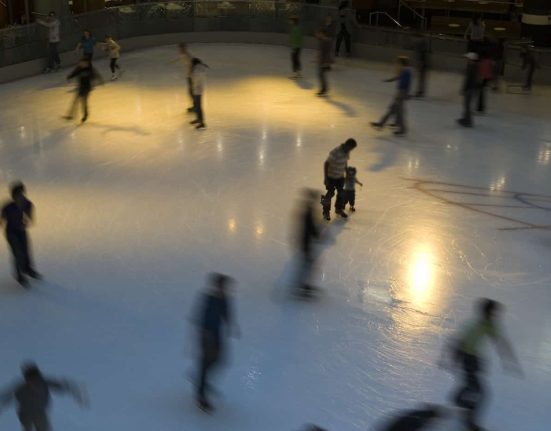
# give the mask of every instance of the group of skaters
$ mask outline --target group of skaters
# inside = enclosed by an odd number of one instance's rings
[[[451,394],[451,406],[427,405],[393,415],[392,419],[375,428],[380,431],[420,431],[430,429],[434,422],[450,420],[461,421],[466,431],[481,431],[481,414],[487,400],[487,392],[484,378],[486,361],[482,354],[484,345],[490,340],[496,344],[505,368],[521,376],[522,371],[510,343],[505,335],[500,321],[503,315],[504,307],[497,301],[484,298],[477,301],[474,319],[470,320],[445,345],[438,363],[442,368],[446,368],[459,375],[460,384]],[[234,311],[232,296],[232,290],[235,280],[225,274],[213,273],[207,277],[206,288],[195,305],[192,321],[196,330],[196,372],[194,376],[195,396],[198,407],[209,414],[214,411],[211,397],[216,391],[212,382],[212,374],[224,363],[228,336],[240,337],[240,331]],[[85,388],[68,379],[56,379],[44,376],[37,364],[23,363],[21,380],[0,391],[0,411],[11,402],[15,402],[17,414],[24,431],[51,431],[48,415],[51,391],[69,394],[85,407],[88,403]],[[24,274],[34,278],[41,278],[33,267],[26,230],[33,218],[33,204],[27,197],[23,183],[14,183],[11,188],[12,200],[2,207],[0,222],[6,225],[6,235],[14,260],[14,271],[19,282],[28,287],[28,283],[22,278]],[[344,187],[342,178],[335,178],[342,167],[348,172],[347,160],[356,143],[352,138],[333,150],[325,164],[327,195],[322,198],[330,201],[336,188],[338,207],[341,211],[347,202],[353,208],[353,194],[341,194]],[[320,230],[315,221],[314,210],[315,193],[310,190],[306,196],[307,205],[303,214],[304,228],[300,240],[304,253],[305,264],[312,266],[315,259],[312,238],[320,238]],[[307,426],[307,431],[326,431],[316,425]],[[345,177],[344,182],[357,183],[355,175]],[[308,274],[308,268],[300,276],[299,282],[303,283]]]

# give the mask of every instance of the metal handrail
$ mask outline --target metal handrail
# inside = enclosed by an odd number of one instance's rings
[[[426,17],[421,14],[415,10],[415,9],[410,6],[403,0],[399,0],[398,7],[398,20],[400,20],[401,14],[401,7],[403,6],[407,8],[409,10],[415,15],[419,18],[421,19],[421,29],[422,31],[426,30],[426,27],[427,21]]]
[[[369,25],[372,25],[372,17],[376,15],[376,19],[375,26],[378,26],[378,22],[380,14],[381,15],[383,15],[387,17],[395,24],[400,28],[403,29],[403,26],[394,18],[391,15],[384,11],[374,11],[369,14]]]
[[[501,4],[505,5],[522,6],[520,5],[522,4],[517,1],[513,0],[463,0],[463,1],[471,3],[475,3],[492,4]],[[419,2],[421,0],[411,0]]]

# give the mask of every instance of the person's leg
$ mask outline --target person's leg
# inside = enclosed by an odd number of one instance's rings
[[[388,120],[391,116],[395,116],[397,113],[397,97],[395,97],[392,102],[384,116],[381,119],[378,123],[381,127],[385,125]]]
[[[534,71],[535,71],[535,67],[530,66],[528,69],[526,83],[525,87],[530,90],[532,87]]]
[[[327,91],[327,87],[326,68],[320,64],[318,72],[319,73],[320,89],[319,94],[325,94]]]
[[[33,431],[34,423],[33,419],[27,416],[19,414],[18,417],[23,431]]]
[[[36,431],[51,431],[51,428],[50,423],[48,417],[46,413],[43,413],[43,414],[34,419],[34,424]]]
[[[295,73],[299,72],[298,71],[298,49],[295,48],[293,49],[292,50],[291,56],[292,60],[292,71]]]
[[[113,75],[114,75],[116,71],[116,66],[115,68],[116,63],[116,59],[112,58],[111,57],[110,64],[110,69]]]
[[[335,209],[337,213],[342,213],[344,206],[345,199],[344,196],[344,183],[345,179],[344,178],[340,178],[340,179],[335,180],[335,186],[337,193],[337,195],[335,203]]]
[[[89,93],[88,93],[81,95],[80,100],[81,98],[81,103],[83,114],[82,120],[83,122],[86,121],[89,115],[88,103]]]
[[[406,132],[404,109],[406,107],[404,106],[405,100],[405,95],[401,95],[397,97],[396,104],[396,122],[398,130],[396,132],[402,134]]]
[[[200,125],[204,124],[204,120],[202,106],[202,95],[194,95],[194,105],[196,113],[196,120],[199,125]]]
[[[345,37],[344,32],[341,28],[337,36],[335,51],[336,56],[340,55],[339,54],[341,45],[344,37]]]
[[[14,272],[14,276],[19,282],[23,282],[25,279],[23,274],[24,270],[24,257],[22,251],[22,247],[19,235],[13,232],[9,232],[6,236],[8,243],[12,253],[13,258]]]
[[[55,65],[55,69],[57,69],[60,67],[61,61],[58,49],[58,45],[60,45],[56,42],[57,43],[52,43],[51,45],[53,48],[53,56]]]
[[[297,50],[297,72],[300,73],[302,69],[301,64],[301,50],[299,47]]]
[[[69,119],[73,118],[76,112],[78,105],[80,97],[80,96],[77,88],[77,92],[70,106],[69,112],[65,118]]]
[[[347,193],[349,193],[348,202],[352,211],[355,211],[355,190],[351,190]]]
[[[349,56],[351,53],[351,34],[350,34],[347,29],[344,36],[345,40],[345,44],[347,53]]]
[[[195,112],[194,102],[194,98],[192,88],[192,80],[189,76],[187,79],[187,84],[188,94],[190,98],[192,104],[193,105],[188,108],[188,112]]]
[[[419,74],[418,81],[418,86],[417,95],[420,96],[424,96],[425,92],[426,80],[426,66],[425,64],[421,64],[418,69],[418,76]]]
[[[49,43],[48,48],[48,55],[47,68],[51,70],[53,70],[55,66],[54,55],[54,43]]]
[[[326,194],[322,198],[321,202],[322,204],[324,217],[329,220],[329,216],[331,207],[331,203],[332,199],[335,194],[336,187],[335,182],[336,180],[329,178],[328,177],[325,185],[326,189]]]

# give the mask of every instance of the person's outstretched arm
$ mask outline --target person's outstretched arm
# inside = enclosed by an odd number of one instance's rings
[[[522,369],[519,362],[514,350],[508,338],[501,334],[496,339],[497,346],[499,354],[502,360],[504,368],[519,375],[522,375]]]
[[[66,393],[73,397],[78,404],[83,406],[87,405],[87,398],[85,395],[85,391],[79,385],[74,382],[67,379],[56,379],[46,378],[46,383],[51,390],[61,393]]]
[[[15,399],[15,394],[17,390],[18,386],[19,385],[14,385],[0,392],[0,412]]]

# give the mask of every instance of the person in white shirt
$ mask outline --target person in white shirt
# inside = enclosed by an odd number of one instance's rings
[[[61,62],[58,50],[58,46],[60,41],[60,21],[57,19],[55,11],[51,11],[46,20],[41,19],[37,19],[37,23],[47,28],[48,28],[48,62],[47,66],[44,70],[44,73],[58,70]]]
[[[189,123],[197,126],[196,129],[204,129],[206,126],[204,120],[204,116],[202,106],[202,97],[205,88],[206,74],[206,70],[208,66],[204,64],[199,58],[193,58],[191,64],[191,89],[193,97],[193,105],[197,118]]]
[[[106,35],[103,43],[100,44],[103,49],[108,52],[110,60],[110,67],[112,74],[111,80],[117,80],[121,75],[121,70],[117,60],[120,58],[120,51],[121,47],[110,35]]]

